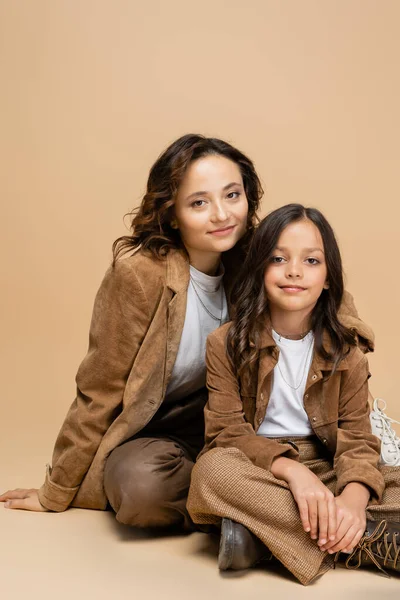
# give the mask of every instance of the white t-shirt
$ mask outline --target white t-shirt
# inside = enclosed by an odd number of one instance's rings
[[[314,344],[314,337],[311,331],[301,340],[290,340],[279,336],[274,330],[272,334],[280,352],[278,361],[273,371],[272,388],[266,414],[263,422],[257,431],[257,435],[268,437],[308,436],[313,433],[303,402],[305,387],[312,359]]]
[[[224,273],[221,265],[222,273],[216,276],[210,276],[199,271],[190,265],[190,281],[187,293],[187,303],[185,320],[177,356],[169,383],[167,388],[165,400],[170,401],[179,400],[205,386],[206,382],[206,366],[205,362],[206,340],[208,335],[217,328],[229,320],[227,303],[222,281]]]

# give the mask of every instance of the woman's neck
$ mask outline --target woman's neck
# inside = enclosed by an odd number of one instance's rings
[[[189,256],[189,261],[192,266],[199,271],[208,275],[212,276],[216,275],[219,269],[221,261],[221,253],[194,252],[191,250],[187,249]]]

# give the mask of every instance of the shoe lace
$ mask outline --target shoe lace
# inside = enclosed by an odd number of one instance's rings
[[[400,566],[400,547],[396,542],[397,532],[393,533],[392,542],[388,542],[389,531],[386,531],[387,525],[386,520],[382,520],[377,525],[374,531],[369,535],[364,535],[356,547],[346,560],[345,565],[348,569],[356,569],[361,566],[363,553],[365,553],[371,561],[386,577],[390,577],[388,573],[379,565],[379,560],[383,560],[383,565],[386,566],[388,561],[393,562],[393,568]],[[335,565],[339,557],[340,551],[335,554]]]
[[[386,408],[386,402],[380,398],[375,398],[373,405],[373,410],[371,413],[371,419],[375,421],[375,425],[377,429],[381,430],[380,437],[383,445],[391,447],[386,451],[390,454],[394,454],[393,459],[390,464],[394,464],[400,461],[400,439],[394,430],[391,425],[396,424],[400,425],[400,422],[387,416],[384,411]],[[383,403],[382,409],[379,406],[379,402]]]

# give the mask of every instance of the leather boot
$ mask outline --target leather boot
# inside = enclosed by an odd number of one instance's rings
[[[348,569],[355,569],[365,565],[374,565],[387,576],[385,569],[388,569],[400,572],[400,523],[383,521],[367,521],[367,528],[365,534],[361,539],[357,546],[346,560],[345,565]],[[336,562],[340,553],[337,553],[335,560]]]
[[[270,560],[273,556],[266,546],[252,533],[244,526],[227,518],[223,518],[221,528],[220,546],[218,560],[218,566],[220,570],[225,570],[229,569],[238,570],[250,568],[262,560]]]

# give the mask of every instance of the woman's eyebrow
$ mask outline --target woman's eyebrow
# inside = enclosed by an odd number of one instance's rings
[[[186,200],[189,200],[193,198],[198,196],[205,195],[210,192],[206,191],[197,191],[195,192],[194,192],[188,196],[187,196]],[[226,191],[228,189],[233,186],[240,186],[243,184],[236,182],[231,182],[223,187],[222,190],[222,191]]]

